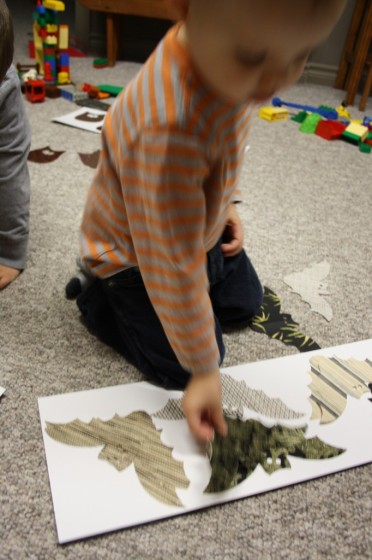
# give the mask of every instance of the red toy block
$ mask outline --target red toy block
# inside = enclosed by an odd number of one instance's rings
[[[319,122],[315,133],[319,136],[327,140],[332,140],[336,139],[341,138],[342,134],[346,128],[346,125],[337,121],[333,120],[323,120]]]
[[[30,102],[34,103],[39,102],[44,102],[46,95],[46,83],[42,80],[28,80],[25,84],[25,91],[26,97]]]

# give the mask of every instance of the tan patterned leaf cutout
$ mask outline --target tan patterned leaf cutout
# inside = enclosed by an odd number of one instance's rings
[[[238,381],[226,374],[221,374],[222,392],[222,401],[224,413],[228,416],[234,418],[242,418],[244,413],[244,407],[271,418],[280,419],[295,419],[303,416],[305,414],[291,410],[281,399],[268,397],[263,391],[251,389],[244,381]],[[184,418],[182,410],[182,400],[170,399],[163,409],[154,414],[154,417],[169,420],[179,420]]]
[[[284,277],[284,282],[290,286],[293,292],[297,293],[301,296],[302,300],[309,304],[313,311],[320,314],[329,321],[331,320],[333,315],[332,308],[323,296],[329,295],[327,291],[327,286],[324,280],[328,276],[330,269],[329,263],[325,260],[312,265],[299,272],[293,273]]]
[[[345,451],[327,444],[316,437],[305,439],[306,427],[290,428],[278,425],[269,428],[254,420],[242,421],[238,419],[226,418],[228,426],[228,435],[223,437],[216,433],[212,446],[212,455],[210,460],[212,471],[210,480],[205,492],[210,493],[225,491],[238,485],[251,475],[259,464],[270,475],[280,469],[291,468],[288,455],[314,460],[329,459],[339,455]]]
[[[69,445],[86,447],[97,446],[104,446],[98,458],[108,461],[119,471],[125,470],[132,462],[142,486],[156,499],[168,505],[181,506],[183,505],[177,495],[176,488],[187,488],[189,483],[184,471],[183,464],[172,457],[172,450],[161,442],[160,433],[156,428],[148,414],[142,411],[137,411],[126,417],[114,416],[109,422],[94,418],[87,424],[78,419],[66,424],[57,424],[46,422],[46,431],[49,436],[61,443]]]
[[[343,413],[346,406],[348,395],[359,398],[364,394],[369,392],[368,386],[372,385],[372,367],[368,360],[360,361],[353,359],[343,360],[336,357],[332,358],[328,358],[320,356],[315,356],[310,359],[311,369],[310,374],[312,381],[309,387],[313,393],[309,399],[313,409],[312,418],[319,420],[321,424],[329,423],[335,420]]]

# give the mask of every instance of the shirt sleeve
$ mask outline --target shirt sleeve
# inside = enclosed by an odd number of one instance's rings
[[[18,76],[14,67],[10,67],[3,81],[0,85],[0,263],[13,268],[21,269],[25,267],[29,227],[29,210],[30,182],[27,163],[27,159],[30,145],[30,130],[23,103]]]
[[[134,144],[125,164],[120,169],[121,181],[129,225],[138,263],[147,292],[161,322],[169,342],[182,366],[193,375],[215,370],[219,363],[219,352],[215,336],[214,316],[209,294],[209,286],[206,265],[206,253],[204,242],[207,219],[205,194],[203,186],[209,170],[204,151],[196,138],[180,131],[160,130],[146,130]]]

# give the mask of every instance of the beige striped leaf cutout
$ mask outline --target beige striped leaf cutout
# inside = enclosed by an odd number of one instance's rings
[[[57,424],[46,422],[46,431],[48,435],[57,441],[64,444],[83,447],[104,446],[98,458],[108,461],[119,471],[124,470],[133,463],[137,475],[144,489],[155,498],[165,504],[173,506],[183,506],[176,492],[176,488],[188,488],[189,482],[184,471],[183,464],[172,457],[172,449],[161,443],[160,432],[156,428],[148,414],[142,411],[137,411],[125,417],[115,415],[111,420],[103,421],[97,418],[92,419],[88,424],[77,419],[67,424]]]

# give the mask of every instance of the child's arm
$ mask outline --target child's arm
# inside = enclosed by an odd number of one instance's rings
[[[231,203],[229,209],[229,213],[226,224],[225,230],[223,236],[223,241],[221,245],[221,249],[225,257],[231,257],[237,255],[243,248],[244,238],[243,234],[243,230],[240,218],[236,208],[236,203]]]
[[[29,212],[29,178],[27,160],[30,142],[30,133],[27,119],[25,113],[20,88],[19,79],[14,67],[10,67],[0,87],[0,268],[0,289],[3,288],[16,278],[25,265],[28,236]]]

